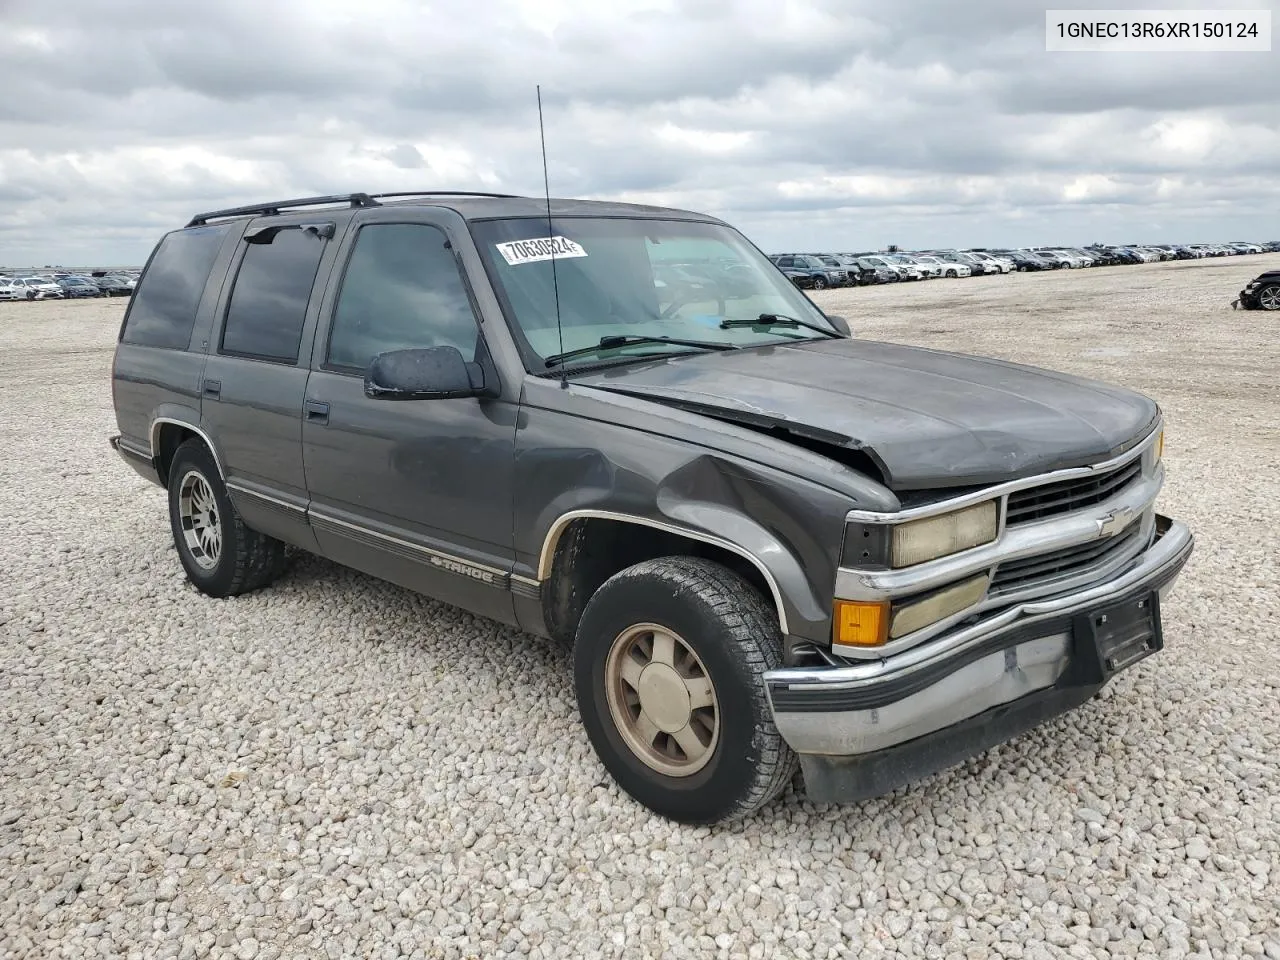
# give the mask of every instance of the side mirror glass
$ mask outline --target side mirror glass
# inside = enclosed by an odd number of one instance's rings
[[[846,337],[852,338],[852,331],[846,318],[838,315],[826,315],[827,320],[840,332]]]
[[[366,373],[364,384],[366,396],[375,399],[398,400],[448,399],[486,395],[485,376],[480,364],[466,362],[461,353],[454,346],[439,346],[428,348],[403,349],[385,352],[374,357]]]

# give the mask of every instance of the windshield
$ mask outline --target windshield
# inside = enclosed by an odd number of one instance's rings
[[[650,337],[744,346],[820,338],[822,334],[802,327],[722,326],[726,322],[755,320],[764,316],[790,317],[834,331],[824,316],[777,267],[733,229],[710,223],[662,220],[566,217],[553,221],[555,275],[553,279],[547,220],[538,217],[472,222],[472,233],[519,338],[530,370],[541,371],[548,357],[598,345],[606,337]],[[700,352],[699,347],[649,342],[609,350],[569,361],[569,365],[624,361],[655,354]],[[556,289],[559,297],[560,331],[556,322]]]

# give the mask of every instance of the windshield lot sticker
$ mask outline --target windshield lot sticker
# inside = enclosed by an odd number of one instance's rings
[[[498,250],[510,265],[557,259],[587,257],[585,249],[575,242],[562,236],[514,241],[496,244]]]

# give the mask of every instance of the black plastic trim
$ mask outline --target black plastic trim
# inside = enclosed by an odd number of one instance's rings
[[[800,760],[808,799],[816,803],[837,803],[854,802],[880,796],[961,763],[978,754],[1027,732],[1051,718],[1075,709],[1091,699],[1104,684],[1048,689],[999,706],[936,732],[874,753],[851,756],[801,755]]]

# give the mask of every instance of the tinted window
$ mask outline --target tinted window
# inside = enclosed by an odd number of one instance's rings
[[[181,349],[188,345],[197,309],[211,269],[226,232],[226,227],[202,227],[169,233],[159,244],[134,293],[128,312],[122,337],[125,342],[151,346]]]
[[[420,224],[377,224],[363,227],[359,232],[336,305],[327,357],[328,365],[364,369],[376,354],[389,350],[450,345],[456,347],[468,361],[474,360],[478,335],[476,320],[452,252],[446,245],[446,235],[436,227]]]
[[[270,236],[270,242],[247,243],[229,303],[221,344],[221,352],[262,359],[295,362],[309,298],[325,242],[313,232],[285,228]]]

